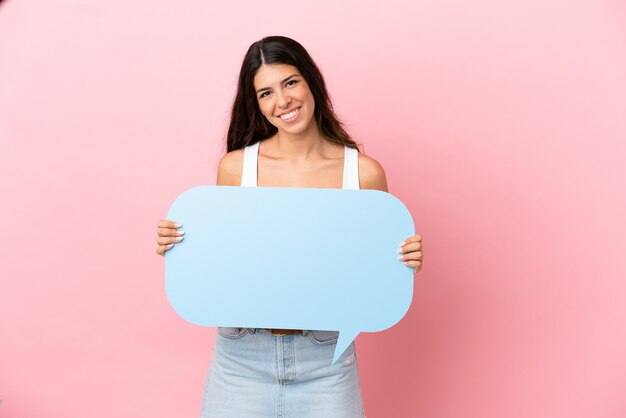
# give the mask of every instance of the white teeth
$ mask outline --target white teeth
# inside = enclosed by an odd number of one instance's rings
[[[284,120],[287,120],[292,118],[298,113],[299,109],[297,109],[287,114],[281,115],[280,118]]]

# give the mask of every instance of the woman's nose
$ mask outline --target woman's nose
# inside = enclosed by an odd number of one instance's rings
[[[281,109],[285,109],[288,108],[288,107],[291,102],[291,98],[289,96],[279,92],[278,94],[277,92],[278,105]]]

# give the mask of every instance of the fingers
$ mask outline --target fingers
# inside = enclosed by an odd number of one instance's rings
[[[162,228],[178,228],[181,226],[180,224],[173,221],[167,220],[159,220],[157,224],[157,227]]]
[[[183,235],[184,231],[177,230],[181,227],[181,224],[177,223],[167,220],[160,220],[157,224],[157,232],[158,236],[163,237],[174,237]]]
[[[398,260],[402,261],[404,265],[413,268],[415,273],[420,271],[422,267],[422,260],[423,256],[422,247],[422,239],[421,235],[417,234],[410,237],[400,244]]]
[[[415,251],[413,252],[406,253],[398,256],[398,259],[403,262],[404,265],[413,268],[415,273],[419,272],[422,267],[422,251]]]
[[[401,253],[406,253],[421,250],[422,246],[422,242],[416,242],[408,244],[407,244],[402,247],[397,251]]]
[[[397,259],[404,261],[413,261],[413,260],[417,261],[421,261],[422,259],[422,252],[420,251],[415,251],[417,252],[412,252],[404,254],[399,255]]]
[[[407,239],[402,243],[399,245],[402,247],[407,244],[419,242],[423,241],[421,235],[417,234],[415,234]]]
[[[175,243],[182,242],[184,231],[178,230],[182,225],[178,223],[168,220],[161,220],[157,222],[157,237],[156,241],[158,245],[156,253],[163,256],[167,250],[171,249]]]
[[[166,245],[158,246],[156,252],[158,254],[162,256],[164,256],[166,251],[172,248],[173,246],[173,244],[169,244],[171,245]]]
[[[166,245],[176,243],[182,241],[184,237],[182,236],[173,237],[169,237],[165,236],[166,237],[159,236],[156,240],[157,244],[162,245]]]
[[[414,269],[414,272],[417,273],[421,270],[422,266],[422,262],[420,261],[407,261],[409,262],[404,262],[403,264]]]

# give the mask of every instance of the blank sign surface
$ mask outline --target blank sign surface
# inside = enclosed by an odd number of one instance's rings
[[[333,362],[337,360],[360,331],[373,332],[389,328],[402,318],[410,306],[413,290],[413,271],[397,259],[400,242],[414,234],[413,221],[407,208],[397,199],[388,193],[370,190],[211,186],[199,186],[182,193],[171,206],[166,218],[182,224],[185,238],[166,253],[166,292],[170,303],[177,313],[189,322],[204,326],[328,330],[340,331]]]

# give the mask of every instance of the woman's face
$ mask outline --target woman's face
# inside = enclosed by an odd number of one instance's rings
[[[267,65],[263,64],[258,70],[254,78],[254,86],[258,103],[261,111],[268,121],[279,130],[294,134],[302,133],[312,126],[315,105],[313,96],[307,83],[296,67],[284,64]]]

